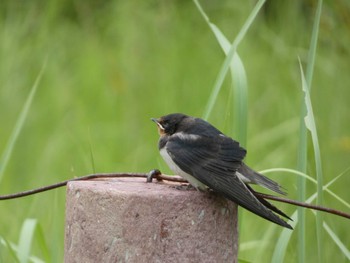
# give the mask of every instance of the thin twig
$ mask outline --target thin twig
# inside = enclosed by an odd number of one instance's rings
[[[333,209],[311,204],[306,203],[281,197],[270,195],[257,192],[255,192],[255,195],[262,198],[290,204],[315,210],[317,210],[333,214],[350,219],[350,214],[340,211]]]
[[[95,179],[110,178],[143,178],[147,179],[147,182],[151,182],[153,178],[157,179],[159,181],[166,180],[176,182],[185,183],[189,183],[182,178],[178,176],[171,176],[162,174],[159,170],[153,170],[149,173],[108,173],[92,174],[68,180],[42,187],[21,192],[5,195],[0,195],[0,200],[5,200],[18,198],[27,196],[47,191],[67,185],[67,183],[75,181],[91,180]],[[322,211],[333,214],[350,219],[350,214],[337,210],[319,206],[297,201],[285,198],[261,193],[257,192],[254,192],[255,195],[262,198],[290,204],[307,208]]]
[[[5,195],[0,195],[0,200],[5,200],[18,198],[31,195],[42,192],[47,191],[64,186],[69,182],[75,181],[90,180],[98,178],[108,178],[129,177],[138,177],[147,178],[148,174],[128,173],[103,173],[99,174],[93,174],[71,179],[57,183],[50,185],[26,191],[11,194]]]
[[[72,179],[66,180],[61,182],[46,186],[38,188],[11,194],[5,195],[0,195],[0,200],[5,200],[18,198],[27,196],[47,191],[67,185],[67,183],[74,181],[80,181],[96,179],[109,178],[122,178],[126,177],[135,178],[150,178],[150,176],[160,181],[162,180],[166,180],[175,182],[186,183],[187,181],[178,176],[171,176],[162,174],[157,170],[152,170],[149,174],[143,173],[108,173],[92,174]]]

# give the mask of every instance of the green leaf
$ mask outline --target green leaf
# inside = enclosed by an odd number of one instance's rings
[[[5,239],[0,236],[0,244],[4,246],[8,251],[10,255],[15,262],[19,262],[19,260],[17,256],[17,252],[16,254],[17,249],[14,248],[14,245],[9,242]]]
[[[350,259],[350,252],[346,245],[342,242],[339,238],[325,222],[323,222],[323,226],[326,231],[340,250],[349,261]],[[314,214],[316,214],[315,212]]]
[[[197,0],[194,0],[195,4],[207,23],[212,30],[218,41],[220,45],[223,49],[226,55],[224,62],[220,70],[207,104],[203,116],[204,119],[208,119],[209,116],[213,108],[222,85],[229,68],[232,64],[233,73],[237,70],[236,76],[234,73],[234,79],[237,79],[235,84],[238,84],[238,90],[244,89],[245,91],[241,93],[240,97],[244,97],[246,102],[246,81],[245,71],[243,65],[236,51],[238,46],[243,39],[248,30],[255,19],[258,13],[266,0],[261,0],[257,2],[251,13],[242,27],[240,31],[231,45],[224,35],[221,32],[209,19],[202,8]],[[239,106],[243,111],[239,113],[245,115],[246,110],[246,106]],[[246,122],[247,118],[246,115],[242,117]]]
[[[311,87],[313,75],[316,54],[318,34],[320,24],[320,20],[322,7],[322,0],[319,0],[316,12],[316,16],[314,21],[308,56],[306,76],[306,81],[309,93],[311,91]],[[301,109],[301,119],[299,135],[298,160],[298,169],[302,172],[306,172],[307,166],[307,136],[306,125],[302,120],[304,117],[308,107],[304,104]],[[298,261],[301,263],[305,262],[305,235],[306,231],[305,222],[305,215],[304,210],[300,208],[298,216],[300,222],[298,232]],[[306,190],[305,181],[301,178],[299,178],[298,183],[298,198],[301,202],[305,200],[305,196]],[[318,246],[319,258],[321,261],[321,253],[322,247],[321,240],[321,235],[318,241]],[[318,219],[317,228],[318,234],[321,234],[320,229],[321,228],[320,217]],[[322,196],[320,196],[318,200],[322,201]]]
[[[17,254],[18,258],[21,263],[26,263],[29,261],[29,257],[31,249],[32,241],[34,234],[35,229],[37,224],[37,220],[35,219],[26,219],[23,224],[21,230],[18,246],[18,249]]]
[[[322,206],[323,202],[323,176],[320,150],[318,137],[312,105],[308,85],[305,78],[302,67],[301,62],[299,61],[302,80],[302,88],[305,94],[305,102],[307,113],[304,119],[305,120],[305,124],[307,128],[311,133],[312,140],[313,144],[315,159],[316,170],[317,180],[317,204]],[[323,250],[322,239],[323,241],[322,234],[322,221],[323,221],[321,212],[317,212],[316,221],[317,240],[318,246],[318,250],[319,260],[321,257],[321,251]]]
[[[13,151],[15,144],[22,129],[26,118],[28,114],[31,105],[35,94],[38,87],[45,68],[46,66],[47,61],[46,59],[34,83],[28,96],[21,112],[18,118],[14,128],[8,141],[4,151],[0,160],[0,183],[1,183],[5,169],[7,165]]]
[[[318,184],[317,180],[310,176],[297,170],[286,168],[270,168],[272,169],[268,169],[260,171],[259,172],[263,174],[274,172],[280,173],[281,172],[286,172],[294,174],[299,176],[308,180],[316,185]],[[331,195],[341,203],[347,207],[350,208],[350,203],[349,203],[342,198],[340,197],[332,191],[328,189],[331,184],[332,184],[350,171],[350,167],[343,172],[330,181],[330,182],[323,186],[323,190]]]

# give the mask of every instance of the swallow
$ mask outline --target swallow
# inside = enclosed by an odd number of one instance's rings
[[[161,155],[171,170],[185,179],[198,190],[205,191],[210,189],[250,211],[263,218],[286,228],[293,229],[290,225],[274,213],[291,220],[286,214],[264,199],[255,195],[255,191],[247,184],[256,184],[280,194],[286,194],[278,183],[253,170],[244,163],[243,160],[247,152],[238,142],[227,136],[209,123],[202,119],[189,116],[179,113],[174,113],[155,119],[151,118],[157,125],[160,136],[158,147]]]

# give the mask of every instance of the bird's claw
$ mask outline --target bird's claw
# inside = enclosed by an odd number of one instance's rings
[[[159,174],[160,176],[161,174],[160,170],[156,169],[155,169],[153,170],[152,170],[148,173],[147,178],[147,182],[150,183],[152,182],[153,178],[156,178],[158,180],[162,180],[159,178]]]

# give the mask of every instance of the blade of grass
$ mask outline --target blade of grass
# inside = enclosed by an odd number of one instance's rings
[[[45,262],[51,262],[50,254],[45,237],[43,229],[40,223],[38,222],[36,226],[35,237],[36,237],[35,239],[38,243],[40,250],[42,253]],[[37,262],[39,262],[39,259],[36,259]],[[33,259],[33,257],[29,257],[31,258],[32,261]],[[41,259],[40,261],[42,262]]]
[[[234,103],[234,128],[235,136],[242,146],[245,147],[247,146],[247,142],[248,108],[248,87],[246,74],[244,66],[241,59],[236,52],[233,58],[233,68],[231,72],[233,81]]]
[[[302,66],[300,61],[299,61],[302,79],[302,88],[305,94],[305,102],[307,111],[307,115],[305,117],[305,125],[310,132],[313,144],[315,160],[317,181],[317,204],[322,206],[323,202],[323,190],[322,192],[323,184],[323,176],[320,150],[318,137],[317,130],[312,107],[311,99],[307,82],[304,75]],[[322,225],[323,217],[321,212],[316,212],[316,224],[317,238],[319,262],[322,262],[322,257],[321,252],[323,251],[322,238]]]
[[[316,15],[313,27],[308,57],[307,69],[306,74],[306,83],[308,84],[308,88],[311,89],[312,80],[316,54],[318,34],[319,28],[322,5],[322,0],[319,0],[317,8]],[[306,126],[304,122],[304,117],[306,114],[306,107],[304,103],[302,105],[300,123],[299,141],[298,154],[298,169],[302,172],[306,172],[307,166],[307,131]],[[299,208],[298,219],[299,219],[298,238],[298,262],[302,263],[305,262],[305,235],[306,231],[305,226],[305,213],[303,209]],[[305,196],[306,188],[305,181],[301,176],[298,180],[298,198],[301,202],[305,200]],[[319,249],[320,252],[320,246]]]
[[[22,129],[26,118],[33,100],[35,94],[38,87],[44,71],[45,67],[46,67],[47,59],[46,59],[33,85],[20,114],[13,130],[4,151],[0,160],[0,183],[1,183],[6,167],[13,151],[15,144]]]
[[[21,263],[25,263],[29,261],[29,257],[33,238],[35,229],[37,224],[37,220],[28,218],[24,222],[22,226],[19,240],[18,245],[17,256],[19,260]]]
[[[285,255],[287,250],[287,246],[292,234],[294,232],[286,229],[283,229],[280,234],[275,246],[271,261],[271,263],[277,263],[284,262]],[[298,222],[297,211],[296,211],[292,214],[291,218],[293,221],[289,223],[293,228],[294,228]]]
[[[307,82],[309,89],[310,93],[311,89],[313,74],[314,67],[316,55],[317,46],[319,29],[322,10],[322,8],[323,0],[318,0],[318,3],[316,11],[315,20],[313,26],[309,51],[308,56],[307,66],[306,73],[306,84]]]
[[[350,253],[346,246],[325,222],[323,222],[323,227],[327,232],[332,239],[333,241],[344,255],[346,257],[350,260]],[[281,247],[276,251],[275,249],[272,262],[284,262],[285,253],[286,251],[283,251],[284,248],[286,250],[286,247]],[[306,203],[310,203],[317,198],[317,192],[311,196],[307,199]],[[286,233],[281,234],[280,238],[283,239],[285,238],[290,239],[291,235],[292,234],[287,232],[289,231],[286,231]],[[291,218],[294,220],[296,217],[295,213],[299,212],[296,210],[293,214]],[[317,212],[311,210],[313,214],[317,217]],[[333,182],[332,180],[328,185],[323,188],[325,189]],[[293,228],[296,224],[292,224]],[[281,251],[284,252],[284,253],[280,253]]]
[[[286,229],[283,229],[276,243],[275,247],[271,261],[271,263],[278,263],[286,261],[284,260],[287,250],[287,246],[291,237],[293,232]],[[293,222],[290,223],[293,228],[298,224],[298,218],[297,213],[298,215],[298,209],[296,209],[294,213],[293,213],[291,217],[293,221]],[[317,193],[316,193],[309,198],[304,202],[310,203],[311,202],[317,197]]]
[[[248,109],[247,103],[248,99],[247,96],[248,89],[246,73],[243,63],[240,57],[236,51],[233,56],[232,61],[230,65],[230,70],[232,81],[232,85],[234,96],[234,126],[234,130],[235,138],[239,141],[242,146],[246,146],[247,129]],[[215,25],[211,23],[211,28],[217,39],[226,56],[228,55],[231,45],[227,39],[220,30]]]
[[[215,24],[211,23],[208,17],[197,0],[193,0],[204,19],[213,32],[222,49],[226,55],[224,62],[220,70],[212,91],[204,111],[203,118],[207,120],[213,108],[229,68],[231,69],[231,76],[233,81],[232,85],[234,96],[234,126],[235,136],[242,146],[246,147],[247,129],[247,121],[248,117],[247,110],[247,78],[243,64],[237,52],[236,52],[239,44],[242,40],[265,2],[265,0],[259,0],[256,4],[249,16],[231,45],[230,43],[221,31]],[[241,221],[241,213],[238,220]]]
[[[10,255],[13,260],[17,263],[17,262],[19,263],[19,259],[17,257],[16,250],[14,249],[14,245],[13,245],[5,239],[0,236],[0,244],[1,244],[5,247],[6,247],[9,252]]]
[[[277,263],[284,262],[284,260],[287,250],[287,246],[291,237],[293,232],[286,229],[283,229],[276,243],[274,251],[272,258],[271,263]],[[294,213],[293,213],[291,217],[293,221],[293,222],[290,223],[293,228],[298,224],[298,215],[299,211],[297,208]],[[317,197],[317,193],[315,193],[309,198],[304,202],[309,203],[310,203]]]
[[[291,237],[292,232],[290,231],[282,230],[275,247],[272,258],[271,262],[274,263],[284,262],[284,260],[287,248],[287,245]],[[275,168],[271,169],[268,169],[260,172],[262,173],[277,172],[287,172],[292,173],[305,178],[316,184],[318,184],[317,180],[314,179],[306,174],[299,171],[293,169],[281,168]],[[344,200],[328,189],[331,185],[344,175],[349,172],[350,168],[347,169],[325,185],[323,186],[322,190],[327,192],[335,197],[339,201],[345,205],[350,208],[350,204]],[[292,215],[291,218],[295,221],[290,224],[294,227],[298,221],[297,213],[299,213],[300,209],[299,207]],[[318,195],[317,191],[316,193],[309,197],[305,202],[310,204]],[[340,239],[331,236],[333,240],[344,253],[340,244],[338,241]]]
[[[278,173],[282,172],[286,172],[294,174],[304,178],[310,181],[316,185],[317,185],[317,180],[316,180],[310,176],[297,170],[286,168],[270,168],[272,169],[268,169],[260,171],[259,172],[263,174],[274,172],[278,172]],[[346,174],[350,171],[350,167],[329,182],[323,187],[323,190],[331,195],[341,203],[350,209],[350,203],[349,203],[327,188],[341,177]]]
[[[338,246],[340,250],[349,261],[350,259],[350,252],[347,248],[346,246],[332,230],[325,222],[323,222],[323,226],[324,228],[332,239],[333,239],[334,243]]]
[[[9,251],[12,258],[15,262],[20,262],[18,258],[17,257],[18,246],[15,244],[4,239],[0,237],[0,244],[6,247]],[[30,256],[29,259],[30,262],[37,263],[52,262],[49,260],[44,261],[34,256]],[[1,260],[0,262],[2,262]]]
[[[248,120],[247,111],[247,100],[247,93],[248,89],[247,80],[245,69],[242,61],[240,57],[236,51],[233,55],[232,61],[230,64],[230,70],[232,81],[232,85],[234,96],[234,125],[234,130],[235,138],[239,141],[242,146],[246,146],[247,128],[247,118]],[[227,57],[230,50],[231,44],[221,31],[215,24],[211,23],[201,7],[199,6],[198,8],[211,29],[224,52]],[[196,4],[199,3],[195,0]]]
[[[235,39],[229,49],[227,47],[228,42],[219,29],[212,23],[210,21],[208,17],[205,13],[197,0],[194,1],[198,9],[214,33],[218,41],[226,53],[226,57],[217,77],[214,87],[210,96],[203,115],[203,119],[208,119],[209,116],[217,99],[218,94],[221,88],[226,75],[231,64],[235,64],[235,68],[244,64],[239,63],[239,59],[238,54],[235,63],[233,61],[238,46],[244,37],[255,18],[263,5],[265,0],[258,1]],[[241,79],[239,83],[243,83]],[[240,70],[241,75],[243,70]]]
[[[307,132],[304,120],[306,113],[305,104],[302,105],[300,122],[299,139],[297,169],[301,172],[306,173],[307,169]],[[305,222],[305,210],[301,208],[298,208],[298,219],[299,223],[298,228],[298,263],[305,263],[305,235],[306,231]],[[298,191],[297,192],[298,200],[304,202],[306,198],[306,183],[304,177],[298,177],[297,187]]]

